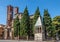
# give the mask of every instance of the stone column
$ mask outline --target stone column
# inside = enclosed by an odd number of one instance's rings
[[[7,39],[7,29],[5,29],[4,35],[4,39]]]
[[[12,39],[14,39],[14,29],[12,27]]]
[[[10,34],[10,38],[13,39],[14,37],[12,36],[14,36],[13,32],[13,28],[11,28]]]
[[[9,35],[11,40],[12,38],[12,33],[11,30],[9,34],[11,35]]]

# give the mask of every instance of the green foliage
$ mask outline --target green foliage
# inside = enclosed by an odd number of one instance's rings
[[[30,36],[31,36],[35,35],[33,33],[34,30],[33,29],[33,19],[30,19]]]
[[[33,20],[33,25],[32,23],[33,27],[32,25],[33,29],[32,28],[33,31],[33,35],[34,33],[34,27],[38,18],[40,15],[39,7],[38,6],[35,12]]]
[[[53,22],[52,23],[55,28],[54,32],[55,34],[53,35],[56,35],[57,32],[59,37],[60,37],[60,16],[55,16],[57,17],[53,18]]]
[[[37,20],[40,15],[39,7],[37,7],[37,9],[34,15],[33,22],[33,24],[34,26]]]
[[[26,7],[23,14],[21,21],[21,25],[19,26],[21,27],[20,30],[21,34],[20,32],[20,36],[25,36],[29,35],[30,24],[28,23],[30,22],[29,15],[27,8],[28,7]]]
[[[53,18],[53,22],[52,22],[55,27],[56,30],[58,30],[60,29],[60,16],[55,16],[57,17]],[[59,31],[57,31],[57,32],[58,32]]]
[[[53,32],[52,25],[52,21],[50,16],[48,12],[48,10],[44,10],[44,14],[43,19],[44,28],[45,30],[44,29],[45,33],[45,37],[47,40],[47,35],[48,33],[48,37],[49,35],[52,36],[52,30]]]
[[[58,25],[56,24],[60,25],[60,16],[55,16],[57,17],[53,18],[53,24]]]
[[[19,34],[20,36],[20,24],[18,16],[14,19],[13,25],[14,31],[14,35],[16,38]]]

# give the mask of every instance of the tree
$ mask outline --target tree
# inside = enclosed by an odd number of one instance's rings
[[[23,14],[21,21],[21,25],[19,26],[21,26],[20,33],[21,31],[20,36],[21,36],[25,37],[31,33],[29,33],[30,27],[30,22],[29,24],[30,20],[29,15],[27,8],[28,7],[26,7]]]
[[[34,26],[37,20],[40,15],[39,7],[37,7],[37,11],[36,9],[33,20],[33,24]]]
[[[34,38],[33,29],[33,18],[31,19],[30,17],[30,36],[28,36]]]
[[[20,35],[20,24],[18,16],[16,16],[16,18],[15,18],[13,23],[14,33],[15,38],[16,37]]]
[[[32,27],[31,31],[32,29],[32,35],[34,38],[34,28],[37,20],[40,15],[39,7],[38,6],[35,12],[32,20],[30,20],[31,22],[31,29]]]
[[[54,33],[55,37],[58,36],[60,40],[60,16],[57,16],[53,18],[53,23],[52,21],[54,28],[55,26],[55,30]],[[59,35],[56,35],[57,34]]]
[[[44,10],[43,22],[45,34],[45,39],[47,39],[47,36],[52,36],[52,30],[53,32],[52,26],[52,22],[49,12],[48,14],[48,10]]]

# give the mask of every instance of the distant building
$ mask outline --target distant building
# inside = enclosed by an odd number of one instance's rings
[[[0,24],[0,39],[4,39],[4,29],[5,25]]]

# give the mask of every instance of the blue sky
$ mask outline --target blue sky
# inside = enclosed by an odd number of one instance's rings
[[[56,16],[60,15],[60,0],[0,0],[0,24],[6,24],[7,12],[7,7],[8,5],[12,5],[13,7],[17,7],[15,6],[19,7],[19,12],[23,12],[25,7],[27,6],[28,8],[29,14],[34,14],[35,11],[37,7],[38,6],[40,10],[41,15],[43,16],[44,9],[48,9],[49,12],[52,18]]]

